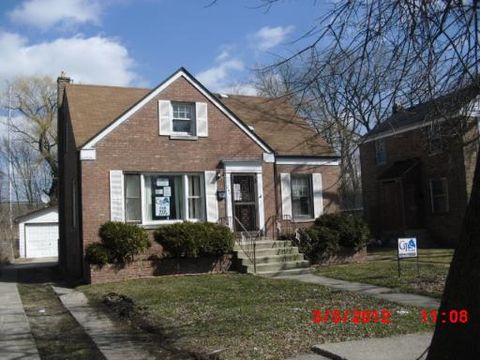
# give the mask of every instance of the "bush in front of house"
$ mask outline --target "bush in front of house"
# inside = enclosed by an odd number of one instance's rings
[[[146,251],[151,245],[148,235],[145,230],[133,224],[129,224],[120,222],[107,222],[100,227],[99,233],[102,243],[93,243],[88,246],[86,250],[86,259],[89,263],[102,266],[108,263],[125,264],[134,261],[134,256]]]
[[[109,255],[108,251],[102,243],[91,243],[86,249],[86,259],[90,264],[102,266],[107,264],[109,261]]]
[[[327,258],[336,254],[340,250],[339,239],[340,238],[338,232],[327,227],[321,226],[313,226],[308,228],[299,230],[298,232],[299,238],[294,240],[298,247],[300,252],[304,254],[310,261],[315,262],[323,258]]]
[[[134,260],[134,256],[146,251],[151,245],[148,235],[144,229],[137,226],[137,225],[120,222],[107,222],[100,227],[99,234],[102,240],[102,242],[109,254],[109,262],[121,264],[132,262]]]
[[[339,237],[339,245],[343,247],[358,250],[365,248],[370,237],[370,233],[369,228],[365,221],[360,217],[354,215],[342,213],[335,213],[331,214],[324,214],[315,220],[314,227],[324,227],[336,231]]]
[[[154,233],[154,238],[170,256],[177,257],[194,258],[204,256],[219,256],[233,251],[234,241],[234,236],[228,227],[223,225],[205,222],[191,223],[193,222],[185,222],[176,224],[160,226]]]
[[[304,229],[297,230],[297,234],[286,235],[286,238],[293,241],[299,248],[299,251],[303,253],[310,261],[314,262],[334,256],[342,252],[342,250],[347,249],[358,251],[366,247],[370,234],[368,226],[362,218],[353,215],[341,213],[336,213],[332,214],[325,214],[316,219],[312,226]]]

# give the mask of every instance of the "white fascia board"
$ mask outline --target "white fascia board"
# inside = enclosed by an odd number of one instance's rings
[[[259,161],[251,160],[253,161],[243,160],[237,160],[239,161],[231,160],[224,160],[222,162],[226,173],[244,172],[247,173],[262,173],[262,165]]]
[[[275,155],[272,153],[268,153],[264,152],[263,155],[263,161],[267,163],[274,163],[275,161]]]
[[[96,149],[90,149],[82,148],[80,151],[80,159],[81,161],[90,160],[96,160]]]
[[[224,105],[208,93],[200,86],[186,73],[182,70],[177,72],[151,92],[124,114],[108,126],[81,148],[83,149],[87,148],[89,149],[94,147],[97,143],[121,124],[133,115],[166,88],[179,78],[183,77],[201,93],[223,113],[241,129],[256,143],[266,152],[271,153],[271,150],[266,146],[263,143],[255,134],[238,119],[230,114],[230,113]]]
[[[307,158],[297,157],[299,158],[291,157],[285,157],[277,156],[275,162],[278,165],[308,165],[321,166],[325,165],[330,166],[337,166],[341,163],[339,159],[324,158],[320,157],[316,158]]]

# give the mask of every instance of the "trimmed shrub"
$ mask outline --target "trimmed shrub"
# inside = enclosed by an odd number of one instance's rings
[[[86,260],[91,264],[98,265],[102,266],[107,264],[109,261],[109,255],[108,251],[102,243],[91,243],[86,249]]]
[[[362,218],[349,214],[336,213],[332,214],[324,214],[315,220],[314,227],[324,227],[336,231],[339,237],[339,245],[343,247],[359,250],[365,247],[370,237],[370,232],[368,226]]]
[[[129,224],[120,222],[107,222],[100,227],[99,234],[102,240],[103,246],[107,249],[109,256],[109,262],[121,264],[132,262],[134,260],[134,256],[146,251],[151,245],[148,235],[145,230],[133,224]]]
[[[234,241],[234,236],[228,227],[221,225],[207,222],[199,223],[184,222],[175,224],[162,226],[157,229],[154,234],[155,241],[159,243],[170,256],[175,257],[195,258],[202,256],[219,256],[233,251]]]
[[[299,248],[299,251],[303,253],[307,258],[313,262],[317,261],[323,258],[327,258],[335,254],[340,250],[339,239],[339,235],[337,231],[321,226],[313,226],[299,231],[300,238],[294,240]]]

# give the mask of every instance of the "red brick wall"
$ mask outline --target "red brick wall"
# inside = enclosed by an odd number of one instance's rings
[[[233,263],[233,258],[230,254],[217,258],[209,257],[205,258],[187,259],[149,259],[145,258],[139,259],[125,266],[107,265],[102,267],[94,266],[90,266],[90,284],[109,282],[129,280],[139,278],[163,275],[186,274],[213,273],[224,273],[232,269]]]
[[[96,161],[81,161],[81,206],[83,249],[91,243],[99,241],[98,230],[101,225],[110,220],[109,170],[119,170],[135,172],[201,172],[219,169],[221,160],[262,160],[263,149],[183,78],[179,78],[131,117],[100,141],[96,146]],[[158,100],[184,101],[189,102],[197,101],[206,102],[208,107],[208,115],[209,137],[192,141],[188,140],[173,140],[166,136],[159,136],[158,109]],[[329,212],[338,209],[337,183],[339,175],[339,166],[281,166],[281,172],[319,172],[323,174],[325,211]],[[276,209],[281,209],[281,205],[277,204],[280,189],[275,187],[275,165],[270,163],[263,163],[263,177],[265,221],[276,214]],[[153,245],[147,255],[160,255],[162,251],[161,246],[152,241]],[[218,202],[220,218],[226,216],[225,199]],[[224,190],[224,178],[216,182],[219,190]],[[89,267],[84,265],[84,278],[89,279]],[[110,272],[104,272],[102,276],[118,276]],[[273,223],[269,223],[269,227],[273,227]]]
[[[387,164],[380,166],[376,166],[375,155],[375,141],[360,145],[364,211],[374,236],[380,238],[382,234],[379,200],[379,185],[377,178],[396,161],[414,158],[419,158],[421,162],[423,203],[424,209],[424,226],[429,232],[431,239],[440,244],[454,244],[458,238],[467,202],[467,182],[471,183],[471,165],[469,165],[467,173],[464,165],[464,160],[471,164],[472,160],[466,161],[466,154],[471,157],[471,148],[465,147],[455,139],[449,139],[448,149],[439,154],[429,155],[427,147],[427,141],[424,128],[398,134],[385,139],[387,154]],[[429,179],[434,177],[444,177],[448,178],[449,202],[450,211],[445,214],[432,214]]]
[[[323,195],[324,213],[332,213],[339,210],[339,198],[338,191],[340,176],[340,166],[332,165],[315,166],[305,165],[277,165],[277,183],[280,184],[280,173],[322,173]],[[278,206],[280,213],[281,211],[281,190],[279,185],[278,187],[277,192]]]
[[[100,225],[110,220],[109,171],[116,170],[146,172],[202,172],[206,170],[216,170],[219,166],[222,159],[262,160],[263,150],[236,125],[184,79],[180,78],[172,84],[130,118],[99,142],[96,147],[97,160],[93,161],[81,161],[82,190],[83,246],[99,240],[98,231]],[[184,140],[172,140],[167,136],[159,136],[158,103],[160,99],[176,101],[200,101],[208,103],[208,116],[209,136],[194,141]],[[267,188],[272,186],[273,179],[264,174],[264,184]],[[219,217],[225,216],[223,200],[220,204]]]

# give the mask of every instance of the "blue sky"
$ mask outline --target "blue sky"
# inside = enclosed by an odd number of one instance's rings
[[[281,0],[269,10],[259,7],[261,0],[218,0],[216,4],[208,7],[209,0],[25,0],[0,2],[0,81],[11,80],[14,76],[47,74],[55,78],[63,69],[78,83],[87,83],[132,86],[153,87],[180,66],[184,66],[212,91],[232,91],[232,87],[245,93],[253,93],[253,88],[248,84],[251,80],[251,69],[258,64],[269,64],[279,55],[286,55],[303,44],[292,42],[302,36],[329,7],[328,1],[290,0]]]

